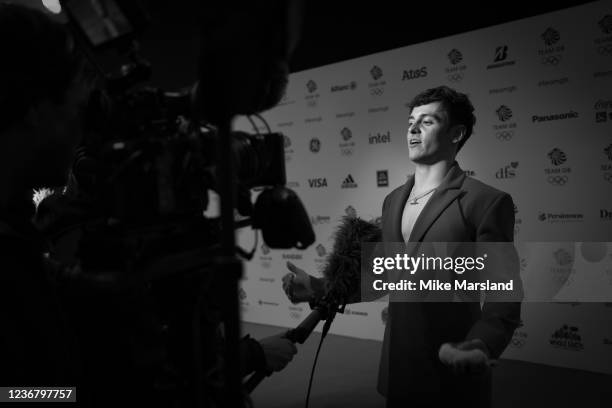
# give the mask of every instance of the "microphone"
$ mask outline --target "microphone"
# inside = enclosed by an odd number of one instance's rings
[[[357,217],[344,216],[334,235],[334,245],[332,251],[322,272],[325,279],[326,293],[335,299],[341,304],[345,303],[360,290],[361,256],[362,244],[369,242],[380,242],[382,238],[382,231],[380,225],[380,218],[369,222]]]

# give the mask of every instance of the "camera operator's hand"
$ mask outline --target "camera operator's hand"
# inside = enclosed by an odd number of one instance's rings
[[[491,366],[495,365],[495,360],[489,359],[487,347],[479,338],[458,343],[444,343],[439,350],[439,357],[440,361],[451,368],[455,374],[463,375],[464,374],[481,374],[488,370]]]
[[[309,301],[315,297],[315,292],[311,280],[316,279],[308,274],[303,270],[297,267],[290,262],[287,262],[287,268],[291,271],[282,277],[282,282],[283,288],[289,300],[294,304]]]
[[[264,353],[266,362],[267,369],[273,371],[279,371],[286,367],[286,366],[297,352],[297,348],[289,339],[285,338],[285,332],[279,334],[261,339],[259,342]]]

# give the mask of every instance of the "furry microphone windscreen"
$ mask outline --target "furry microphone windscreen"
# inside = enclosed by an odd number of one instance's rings
[[[333,249],[327,259],[327,263],[323,271],[323,275],[326,279],[326,291],[337,300],[344,302],[359,292],[360,288],[361,259],[362,243],[373,242],[380,242],[382,238],[382,232],[380,226],[379,219],[369,222],[357,217],[344,216],[334,235],[334,244]]]

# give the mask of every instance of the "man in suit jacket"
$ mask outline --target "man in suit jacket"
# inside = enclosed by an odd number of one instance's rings
[[[378,390],[387,397],[387,407],[490,406],[490,363],[503,352],[520,320],[520,303],[516,301],[522,294],[516,252],[512,250],[505,259],[510,266],[505,267],[515,282],[513,301],[501,302],[461,302],[390,302],[381,359]],[[415,165],[415,174],[385,198],[382,213],[382,240],[386,242],[513,242],[514,208],[510,195],[466,176],[455,160],[456,154],[471,136],[475,120],[472,105],[466,95],[444,86],[427,90],[416,96],[410,104],[407,138],[409,158]],[[290,263],[290,272],[283,280],[285,289],[293,302],[301,301],[320,295],[322,283]],[[372,300],[367,293],[361,292],[361,301]]]

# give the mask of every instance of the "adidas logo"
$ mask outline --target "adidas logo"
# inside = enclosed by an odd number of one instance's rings
[[[357,185],[354,180],[352,176],[352,175],[349,174],[344,180],[342,183],[341,188],[357,188]]]

